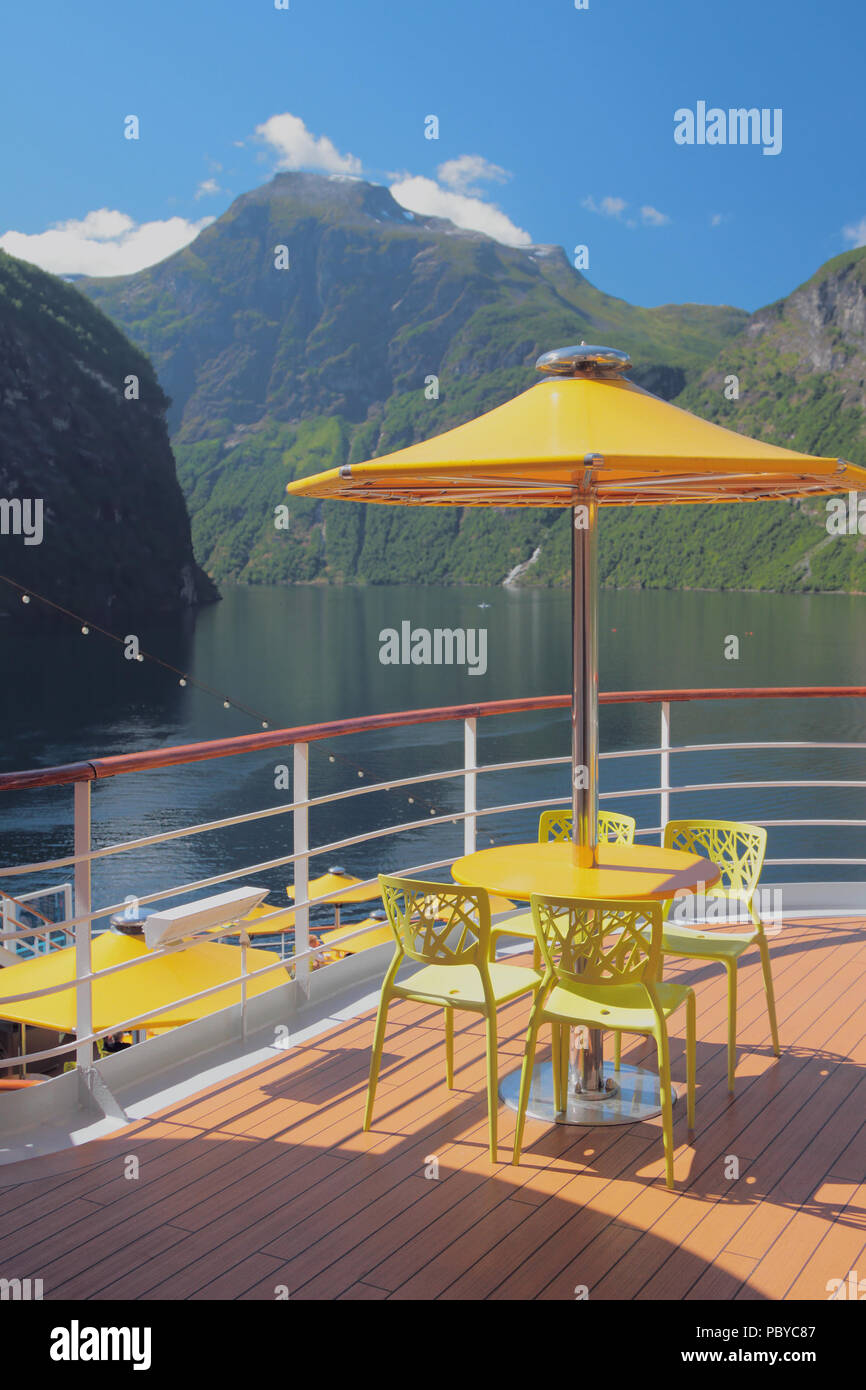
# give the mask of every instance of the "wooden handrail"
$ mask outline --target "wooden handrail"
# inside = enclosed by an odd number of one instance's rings
[[[46,768],[0,773],[0,792],[62,785],[98,780],[129,773],[214,759],[383,729],[485,717],[548,709],[569,709],[571,695],[522,698],[370,715],[183,745],[176,745],[129,754],[111,756]],[[599,704],[653,703],[732,699],[866,698],[866,687],[794,686],[790,687],[749,687],[611,692],[599,694]]]

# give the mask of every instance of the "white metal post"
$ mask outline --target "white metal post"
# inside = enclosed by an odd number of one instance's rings
[[[464,721],[464,766],[466,770],[464,781],[464,810],[466,814],[464,822],[464,855],[473,854],[476,849],[476,817],[474,813],[477,809],[477,776],[474,770],[477,766],[477,719],[467,717]]]
[[[665,827],[670,818],[670,751],[671,706],[669,701],[663,701],[661,705],[660,772],[660,822],[661,826],[660,843],[664,844]]]
[[[87,920],[76,924],[75,931],[76,1000],[76,1033],[79,1038],[88,1036],[92,1031],[92,982],[89,977],[92,969],[91,941],[92,937],[92,922]],[[89,781],[81,781],[74,784],[74,852],[76,856],[89,855],[91,850],[91,789]],[[91,863],[88,857],[74,866],[74,904],[76,917],[87,916],[91,911]],[[78,1044],[76,1051],[76,1063],[80,1070],[89,1069],[93,1063],[93,1045],[90,1041]]]
[[[246,930],[241,930],[239,937],[241,956],[241,1038],[245,1042],[247,1034],[247,1018],[246,1014],[247,1004],[247,949],[250,943],[250,939]]]
[[[297,857],[294,861],[295,915],[294,944],[296,953],[308,952],[309,947],[309,917],[308,896],[309,868],[309,815],[307,803],[309,799],[309,744],[295,743],[293,751],[293,852]],[[295,977],[306,990],[309,984],[310,962],[308,957],[295,964]]]

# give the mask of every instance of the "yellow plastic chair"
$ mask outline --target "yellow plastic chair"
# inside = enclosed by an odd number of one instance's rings
[[[540,969],[542,960],[531,911],[524,910],[491,926],[491,949],[494,956],[498,940],[502,936],[511,936],[532,940],[534,947],[533,963],[535,969]],[[599,811],[597,815],[597,835],[599,843],[634,844],[636,821],[632,816],[608,811]],[[568,841],[572,838],[573,815],[572,808],[550,810],[542,812],[539,819],[538,838],[539,844],[551,841]]]
[[[490,960],[490,914],[487,893],[482,889],[453,888],[441,883],[379,876],[383,901],[396,943],[395,955],[384,978],[376,1021],[363,1130],[370,1130],[389,1005],[395,997],[444,1007],[447,1086],[454,1089],[453,1014],[454,1009],[480,1013],[486,1020],[489,1149],[492,1162],[497,1158],[498,1082],[496,1013],[498,1006],[539,988],[539,972]],[[418,962],[423,966],[402,983],[395,980],[398,969],[407,960]]]
[[[673,1188],[673,1116],[667,1019],[685,1003],[686,1007],[687,1113],[689,1129],[693,1128],[696,1045],[696,1003],[692,988],[661,979],[663,908],[661,902],[602,899],[555,899],[532,895],[531,906],[546,971],[531,1012],[524,1053],[512,1163],[519,1164],[538,1033],[543,1023],[551,1023],[553,1048],[554,1100],[557,1110],[565,1109],[568,1066],[568,1030],[575,1026],[618,1030],[654,1037],[657,1046],[667,1187]]]
[[[707,891],[710,900],[719,898],[744,904],[754,924],[754,930],[741,932],[715,931],[710,923],[693,928],[669,920],[665,922],[662,940],[662,953],[690,959],[714,961],[723,964],[728,972],[728,1091],[733,1094],[736,1058],[737,969],[739,959],[753,942],[759,946],[774,1054],[779,1057],[780,1049],[768,943],[762,921],[753,901],[766,853],[767,831],[761,826],[733,821],[688,819],[667,822],[664,836],[665,847],[700,855],[711,860],[721,871],[720,880]]]

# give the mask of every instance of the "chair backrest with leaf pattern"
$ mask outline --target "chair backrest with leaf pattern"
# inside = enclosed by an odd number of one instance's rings
[[[484,890],[452,886],[440,883],[379,875],[383,902],[399,950],[411,959],[426,964],[447,965],[474,964],[484,969],[489,949],[490,915],[488,896]]]
[[[689,819],[668,822],[665,827],[664,841],[665,847],[699,855],[712,861],[721,871],[720,879],[708,890],[709,894],[749,903],[758,884],[766,852],[767,832],[765,828],[754,824],[720,820]]]
[[[652,984],[660,978],[662,942],[662,906],[661,902],[608,899],[557,899],[535,894],[530,899],[536,931],[549,978],[558,983],[578,982],[585,985]]]
[[[600,843],[634,844],[636,822],[633,817],[623,814],[610,811],[599,811],[597,817],[597,835]],[[542,812],[539,819],[538,839],[541,844],[550,841],[567,841],[572,839],[573,815],[572,808],[557,809]]]

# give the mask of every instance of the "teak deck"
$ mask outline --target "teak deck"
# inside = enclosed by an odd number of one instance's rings
[[[866,1039],[864,922],[842,919],[788,923],[770,937],[783,1051],[778,1061],[772,1054],[756,950],[740,966],[737,1092],[730,1100],[725,1085],[725,991],[722,967],[673,962],[665,974],[693,982],[698,996],[697,1127],[689,1143],[683,1102],[675,1106],[676,1191],[664,1188],[660,1122],[590,1129],[528,1123],[523,1163],[510,1167],[511,1111],[500,1109],[500,1164],[487,1161],[483,1025],[471,1015],[456,1015],[456,1090],[445,1089],[442,1013],[406,1002],[393,1006],[372,1132],[360,1132],[373,1019],[369,1013],[97,1143],[0,1173],[0,1261],[2,1272],[42,1279],[45,1299],[388,1299],[574,1299],[585,1286],[591,1299],[828,1299],[833,1280],[866,1279]],[[500,1013],[500,1070],[519,1064],[528,1005],[520,1000]],[[683,1014],[671,1034],[674,1080],[684,1080]],[[625,1059],[654,1061],[643,1040],[623,1041]]]

